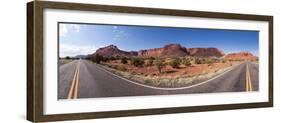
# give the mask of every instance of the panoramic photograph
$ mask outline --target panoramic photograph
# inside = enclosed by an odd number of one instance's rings
[[[259,91],[259,31],[243,30],[207,29],[201,28],[173,27],[143,26],[129,25],[94,24],[74,23],[70,23],[60,22],[58,25],[58,44],[59,48],[58,55],[58,99],[72,99],[93,98],[116,97],[139,96],[168,95],[184,94],[229,93],[243,92],[247,93]]]

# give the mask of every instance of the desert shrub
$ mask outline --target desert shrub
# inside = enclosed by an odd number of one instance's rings
[[[91,58],[91,61],[96,63],[99,64],[100,64],[100,62],[104,60],[104,57],[100,55],[97,54]]]
[[[127,70],[125,66],[118,65],[114,65],[110,67],[113,67],[111,68],[122,71],[126,71]]]
[[[150,60],[155,60],[155,57],[149,57]]]
[[[123,64],[127,64],[128,62],[126,57],[122,57],[121,62]]]
[[[157,58],[155,62],[155,64],[160,74],[161,72],[162,74],[162,69],[165,65],[164,61],[162,59],[158,58]]]
[[[180,59],[176,58],[174,59],[172,59],[169,64],[170,66],[174,68],[178,68],[180,64]]]
[[[183,59],[182,62],[185,66],[191,66],[191,61],[188,59]]]
[[[109,60],[115,60],[117,59],[113,56],[109,57]]]
[[[65,59],[69,60],[71,58],[68,56],[66,56]]]
[[[107,57],[103,57],[102,61],[104,62],[108,62],[110,59]]]
[[[144,60],[141,58],[133,58],[132,60],[132,64],[137,67],[139,67],[143,65],[144,64]]]
[[[210,59],[205,62],[208,64],[213,64],[215,62],[211,59]]]
[[[118,55],[116,56],[115,57],[116,60],[120,60],[122,57]]]
[[[149,59],[147,63],[147,66],[152,66],[154,61],[153,59]]]
[[[121,71],[127,71],[126,67],[124,66],[118,66],[117,69]]]
[[[195,64],[201,64],[201,60],[198,58],[195,59]]]
[[[206,64],[207,63],[205,59],[203,58],[196,58],[195,60],[195,64]]]

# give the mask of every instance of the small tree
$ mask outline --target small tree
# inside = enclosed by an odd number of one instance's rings
[[[66,56],[65,59],[69,60],[71,58],[68,56]]]
[[[178,68],[180,64],[180,59],[176,58],[177,59],[173,59],[169,64],[170,66],[174,68]]]
[[[96,59],[95,56],[92,56],[88,58],[93,62],[96,63]]]
[[[160,73],[162,73],[162,69],[165,65],[163,60],[159,58],[157,58],[155,62],[155,66],[156,65],[159,72]]]
[[[122,57],[121,62],[123,64],[127,64],[128,62],[126,57]]]
[[[133,58],[132,60],[132,64],[137,67],[142,66],[144,64],[144,60],[141,58]]]
[[[92,59],[92,61],[98,64],[100,64],[100,62],[104,60],[104,57],[100,55],[96,54]]]

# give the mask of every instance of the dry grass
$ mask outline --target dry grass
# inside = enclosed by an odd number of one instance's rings
[[[62,65],[72,62],[73,60],[68,59],[70,60],[66,59],[60,59],[59,61],[59,65]]]

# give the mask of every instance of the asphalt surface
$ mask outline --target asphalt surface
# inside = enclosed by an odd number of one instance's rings
[[[251,81],[252,91],[259,91],[259,81],[258,77],[259,73],[259,69],[258,64],[247,62],[241,64],[235,67],[231,70],[222,74],[222,75],[203,84],[189,88],[184,89],[170,90],[162,90],[141,86],[116,76],[100,67],[100,66],[95,64],[90,61],[84,60],[75,60],[73,62],[59,66],[59,71],[58,95],[58,99],[67,99],[70,91],[75,74],[76,68],[79,68],[79,72],[77,92],[77,98],[85,98],[108,97],[133,96],[158,95],[177,94],[200,93],[226,92],[246,92],[246,77],[247,65],[248,63],[249,74]],[[81,67],[76,67],[79,65]]]

